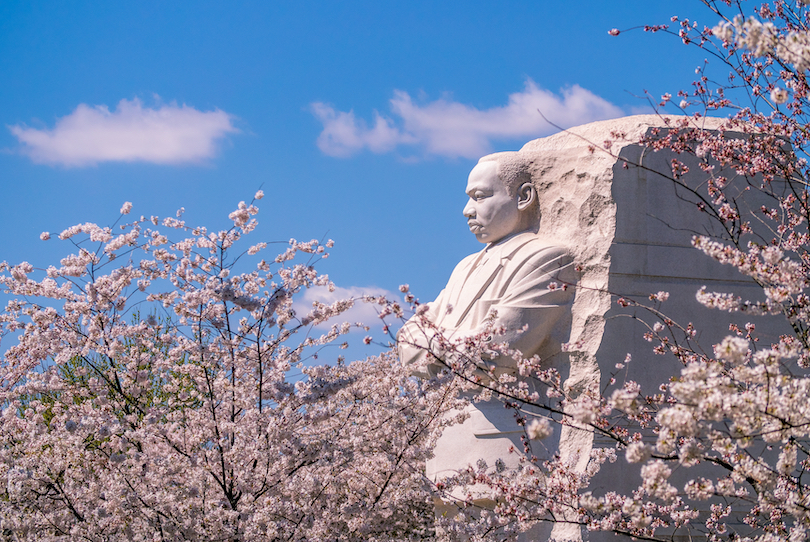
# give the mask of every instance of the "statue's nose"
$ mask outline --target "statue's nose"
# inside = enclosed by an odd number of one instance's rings
[[[468,217],[466,218],[471,218],[475,217],[475,212],[474,208],[469,201],[465,206],[463,210],[463,216]]]

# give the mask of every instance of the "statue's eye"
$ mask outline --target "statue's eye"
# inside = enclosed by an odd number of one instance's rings
[[[489,194],[479,191],[478,191],[474,193],[473,197],[475,200],[479,200],[487,197],[488,195]]]

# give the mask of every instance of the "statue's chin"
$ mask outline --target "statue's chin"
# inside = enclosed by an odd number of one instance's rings
[[[492,232],[482,229],[477,231],[473,231],[477,241],[481,243],[488,244],[495,244],[506,238],[512,234],[504,235],[493,235]]]

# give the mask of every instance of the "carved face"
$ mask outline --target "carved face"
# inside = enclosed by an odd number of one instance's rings
[[[512,234],[525,230],[525,220],[522,215],[519,194],[508,195],[506,188],[497,175],[497,162],[489,161],[476,165],[470,173],[466,190],[469,200],[464,208],[463,213],[467,220],[470,230],[481,243],[495,243]]]

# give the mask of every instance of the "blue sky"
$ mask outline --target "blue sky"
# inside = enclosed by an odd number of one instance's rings
[[[41,231],[58,232],[77,222],[113,223],[124,200],[134,202],[133,214],[166,216],[185,206],[187,223],[227,228],[227,214],[261,187],[265,192],[254,242],[332,237],[337,242],[331,257],[320,266],[341,288],[394,290],[408,282],[418,298],[434,299],[457,261],[480,248],[461,217],[467,174],[482,153],[519,148],[525,141],[554,133],[533,111],[539,108],[566,126],[645,111],[644,90],[656,96],[688,87],[703,56],[669,36],[632,31],[611,38],[607,30],[667,22],[675,13],[712,26],[718,21],[697,2],[651,0],[557,2],[505,1],[204,2],[73,2],[6,0],[0,4],[0,178],[2,184],[0,260],[46,265],[70,249],[57,241],[39,242]]]

